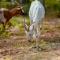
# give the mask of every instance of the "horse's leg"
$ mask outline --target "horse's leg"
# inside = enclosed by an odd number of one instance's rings
[[[5,28],[5,29],[9,29],[9,28],[11,25],[11,23],[9,22],[7,22],[4,24]]]
[[[33,20],[30,20],[30,25],[34,24],[33,23]]]
[[[37,48],[38,44],[38,40],[37,31],[37,27],[38,27],[37,23],[35,23],[32,25],[34,26],[33,29],[34,34],[33,32],[33,37],[35,40],[35,46],[33,47]]]
[[[2,22],[1,25],[2,23],[1,34],[5,31],[5,26]]]
[[[42,49],[38,49],[40,48],[39,43],[40,38],[39,40],[40,36],[40,28],[38,23],[36,24],[35,25],[35,32],[36,40],[35,44],[37,45],[35,45],[38,51]]]
[[[12,23],[10,22],[7,23],[9,28],[10,27],[12,26]]]
[[[5,24],[3,22],[3,30],[5,30]]]

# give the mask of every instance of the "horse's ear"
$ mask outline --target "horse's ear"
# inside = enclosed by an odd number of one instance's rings
[[[24,28],[27,33],[29,30],[29,28],[25,21],[25,17],[24,20]]]
[[[20,8],[23,9],[23,6]]]
[[[20,5],[16,0],[15,3],[17,6],[21,6]]]

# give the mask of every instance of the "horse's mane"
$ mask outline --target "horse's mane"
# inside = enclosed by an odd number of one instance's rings
[[[17,6],[8,10],[11,12],[16,11],[18,7],[19,8],[22,8],[19,6]]]

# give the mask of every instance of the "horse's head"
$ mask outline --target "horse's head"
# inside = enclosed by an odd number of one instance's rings
[[[16,15],[20,14],[18,15],[24,15],[24,12],[23,7],[19,6],[16,7],[11,9],[10,8],[10,12],[11,12],[13,16]]]
[[[25,31],[28,41],[31,41],[33,38],[33,40],[41,38],[40,37],[40,31],[37,30],[36,27],[37,29],[36,23],[33,23],[29,26],[27,25],[25,19],[24,20],[24,27]],[[39,26],[39,28],[40,28],[40,27]]]
[[[23,7],[17,6],[19,7],[14,8],[16,9],[16,14],[24,15],[24,12]]]
[[[33,35],[34,25],[33,24],[29,26],[26,24],[25,19],[24,20],[24,28],[26,36],[29,42],[30,41],[33,39]]]

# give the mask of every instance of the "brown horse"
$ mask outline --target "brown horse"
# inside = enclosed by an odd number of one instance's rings
[[[5,29],[5,26],[13,16],[15,16],[19,14],[22,15],[24,15],[24,11],[23,11],[22,7],[16,7],[14,8],[13,8],[9,10],[10,9],[1,8],[0,11],[0,23],[3,24],[3,25]]]

